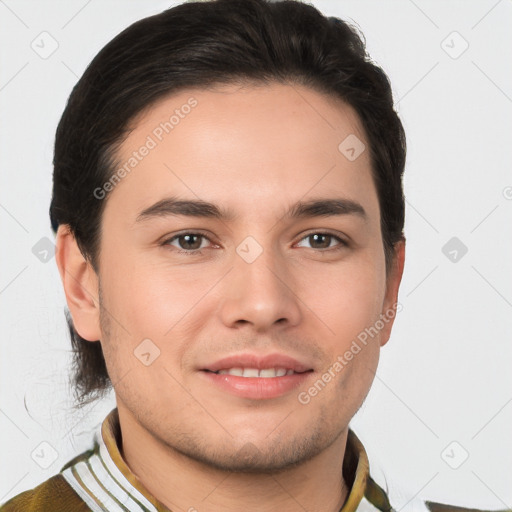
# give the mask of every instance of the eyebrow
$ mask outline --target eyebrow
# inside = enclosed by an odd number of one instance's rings
[[[136,219],[136,223],[142,222],[156,218],[171,216],[181,216],[211,218],[229,222],[236,220],[237,216],[233,211],[202,200],[186,200],[170,197],[161,200],[140,212]],[[283,217],[289,219],[297,219],[347,215],[355,215],[366,221],[368,216],[362,205],[352,200],[341,198],[326,198],[296,202]]]

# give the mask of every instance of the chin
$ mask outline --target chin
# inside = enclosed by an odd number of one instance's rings
[[[189,443],[185,446],[173,447],[181,454],[213,469],[229,472],[253,474],[276,474],[288,470],[305,462],[317,456],[334,441],[331,437],[316,431],[316,433],[305,434],[303,438],[288,436],[279,436],[270,441],[268,437],[254,442],[233,439],[228,443],[214,447],[215,443],[212,440],[210,446],[206,446],[204,438],[200,443]]]

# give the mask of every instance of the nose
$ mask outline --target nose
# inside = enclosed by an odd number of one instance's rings
[[[236,328],[249,324],[255,332],[264,332],[279,325],[283,328],[299,325],[301,318],[300,300],[294,288],[294,280],[290,270],[289,264],[277,255],[270,249],[266,249],[252,262],[247,261],[237,253],[234,257],[233,267],[223,281],[222,300],[220,311],[222,321],[227,327]]]

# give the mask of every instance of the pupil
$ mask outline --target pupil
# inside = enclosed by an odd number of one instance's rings
[[[192,249],[197,249],[200,245],[200,243],[199,242],[199,246],[197,246],[197,241],[196,239],[196,244],[193,243],[193,241],[191,241],[194,237],[197,239],[201,238],[198,236],[200,235],[185,235],[181,238],[185,239],[185,245],[189,247],[183,247],[183,244],[181,244],[183,248]],[[197,247],[190,247],[190,245],[196,245]]]
[[[330,237],[330,235],[318,234],[312,235],[312,237],[317,243],[320,237],[325,239],[323,245],[321,242],[320,245],[322,245],[325,249],[325,247],[329,247]],[[326,239],[327,243],[326,245],[325,241]]]

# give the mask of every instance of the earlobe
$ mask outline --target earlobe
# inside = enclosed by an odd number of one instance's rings
[[[90,341],[100,340],[101,334],[99,316],[99,284],[97,275],[90,263],[83,256],[72,233],[67,225],[60,225],[57,232],[55,258],[63,285],[67,303],[76,330],[81,337]]]
[[[402,279],[405,261],[405,238],[395,244],[393,261],[386,280],[386,293],[382,313],[384,326],[380,333],[380,345],[383,346],[387,343],[390,337],[392,328],[396,315],[401,309],[398,305],[398,295],[400,284]]]

